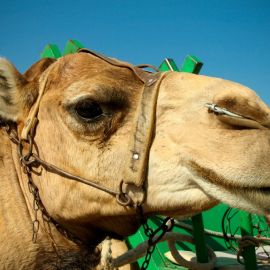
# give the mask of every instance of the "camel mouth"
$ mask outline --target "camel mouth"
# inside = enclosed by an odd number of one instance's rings
[[[245,193],[255,193],[260,194],[265,196],[269,196],[270,194],[270,187],[264,187],[248,186],[233,186],[223,185],[221,184],[222,187],[226,189],[232,189],[237,190],[241,192],[241,191]]]
[[[235,186],[234,189],[236,189],[240,191],[250,193],[250,192],[255,193],[261,194],[267,196],[269,196],[270,194],[270,187],[260,187],[248,186],[248,187]],[[224,188],[228,188],[229,187],[223,186]]]
[[[237,190],[238,192],[242,192],[248,194],[252,194],[252,192],[255,196],[255,194],[259,194],[265,196],[270,196],[270,187],[264,187],[244,186],[246,187],[240,186],[233,186],[235,187],[230,187],[229,189]],[[219,185],[223,187],[223,188],[228,190],[228,187],[228,186],[220,184],[222,185]]]
[[[260,193],[267,194],[268,195],[269,194],[270,196],[270,187],[262,187],[256,188],[257,187],[253,188],[253,190],[258,191]]]
[[[237,191],[247,195],[249,197],[253,194],[259,194],[266,197],[270,196],[270,186],[263,186],[248,185],[250,186],[245,185],[241,185],[231,181],[227,178],[222,177],[222,175],[219,175],[211,169],[202,167],[197,163],[193,161],[189,161],[189,165],[192,169],[200,178],[207,182],[215,185],[220,187],[229,192],[231,191],[233,192]]]

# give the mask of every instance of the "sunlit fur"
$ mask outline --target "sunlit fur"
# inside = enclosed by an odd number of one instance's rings
[[[144,186],[146,197],[143,207],[146,215],[157,214],[180,216],[189,216],[210,208],[221,201],[246,210],[262,214],[268,214],[270,203],[268,192],[270,185],[270,144],[269,140],[270,110],[253,91],[239,84],[221,79],[184,73],[170,72],[160,84],[156,115],[156,127],[149,158],[148,171]],[[37,96],[40,83],[45,77],[43,71],[50,65],[47,87],[41,101],[38,116],[39,121],[35,134],[35,141],[41,158],[69,172],[94,181],[113,190],[117,191],[123,178],[123,172],[130,157],[128,146],[135,115],[144,86],[131,70],[113,66],[88,54],[81,53],[66,56],[55,62],[47,59],[39,62],[23,75],[19,74],[13,66],[5,60],[0,60],[0,115],[4,121],[9,120],[20,133],[30,109]],[[101,242],[108,234],[122,236],[126,236],[136,231],[140,223],[134,208],[120,206],[112,196],[103,192],[80,183],[68,180],[58,175],[42,170],[41,175],[33,175],[33,179],[39,189],[40,196],[49,214],[66,229],[88,244]],[[45,269],[54,269],[55,259],[50,239],[41,221],[37,244],[31,243],[33,214],[32,205],[33,199],[28,190],[27,179],[22,172],[15,145],[11,143],[2,129],[1,133],[0,162],[1,181],[0,196],[1,205],[0,210],[0,264],[10,269],[43,269],[41,263],[45,260],[52,264]],[[77,100],[84,97],[91,98],[109,113],[95,121],[85,122],[74,113],[73,107]],[[79,248],[52,228],[53,236],[61,254],[64,262],[75,263],[79,261],[85,249]],[[248,121],[240,120],[232,120],[212,113],[205,107],[205,103],[212,103],[248,118]],[[98,250],[92,249],[92,256],[85,256],[87,263],[89,257],[94,270],[97,263]],[[254,123],[260,127],[254,129]],[[71,262],[64,257],[70,257]]]

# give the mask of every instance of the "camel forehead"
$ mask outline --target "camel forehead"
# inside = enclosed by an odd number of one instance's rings
[[[77,53],[75,54],[70,54],[66,56],[61,58],[58,60],[58,64],[59,64],[61,69],[68,70],[73,69],[75,68],[80,70],[80,72],[88,73],[89,70],[93,72],[103,70],[109,67],[111,67],[111,65],[105,61],[93,55],[85,53]],[[81,74],[84,75],[86,74]]]
[[[89,87],[89,82],[96,83],[114,85],[117,87],[121,88],[120,86],[125,84],[127,88],[132,84],[140,84],[139,80],[129,68],[123,67],[118,67],[114,66],[99,58],[89,54],[83,53],[78,53],[76,54],[68,55],[58,60],[54,65],[50,71],[49,78],[50,86],[56,86],[60,88],[67,88],[72,84],[77,85],[77,87],[84,88]]]

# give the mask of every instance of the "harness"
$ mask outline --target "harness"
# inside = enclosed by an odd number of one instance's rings
[[[147,222],[144,216],[141,205],[143,204],[145,197],[144,184],[148,165],[149,153],[153,138],[155,123],[156,108],[159,89],[161,83],[166,74],[160,72],[155,68],[149,65],[134,66],[128,63],[106,57],[96,52],[85,49],[80,49],[77,53],[86,53],[101,59],[114,66],[130,69],[144,85],[139,105],[135,114],[132,133],[127,149],[128,157],[128,163],[124,171],[122,180],[119,185],[119,190],[113,190],[97,183],[95,181],[72,174],[40,158],[39,155],[33,152],[34,148],[38,149],[34,141],[35,128],[38,123],[38,113],[41,100],[45,92],[48,82],[48,78],[50,74],[51,66],[45,71],[41,79],[39,90],[39,94],[35,103],[32,107],[26,120],[19,139],[15,131],[7,126],[7,132],[13,143],[17,144],[18,153],[24,173],[27,175],[29,189],[34,198],[33,206],[35,214],[35,218],[33,222],[33,242],[35,242],[39,228],[39,222],[37,216],[38,210],[41,210],[43,219],[48,223],[53,223],[62,234],[76,243],[81,244],[83,243],[67,231],[50,216],[40,199],[38,189],[32,178],[32,172],[35,172],[35,168],[41,166],[50,172],[58,174],[64,177],[68,180],[73,180],[85,184],[114,196],[119,204],[125,207],[129,206],[135,208],[144,227],[146,234],[149,238],[149,249],[147,259],[142,269],[146,269],[155,246],[158,241],[166,232],[171,230],[174,222],[169,218],[165,220],[162,226],[159,230],[155,231],[148,227]],[[135,185],[144,195],[138,198],[133,198],[126,192],[128,185]],[[153,73],[143,70],[144,67],[152,68],[158,72]],[[157,241],[151,241],[158,233],[160,234]],[[27,144],[29,149],[24,149]]]
[[[133,184],[138,188],[143,189],[148,162],[150,148],[152,141],[155,122],[156,104],[157,102],[159,86],[165,74],[160,72],[154,73],[147,72],[140,67],[136,67],[128,63],[109,58],[95,52],[84,49],[80,49],[78,53],[87,53],[101,59],[114,66],[131,69],[137,77],[143,82],[144,86],[139,105],[136,112],[133,125],[132,135],[127,149],[129,158],[128,165],[125,169],[122,182],[120,183],[118,191],[110,189],[92,181],[70,173],[43,160],[36,154],[32,153],[33,136],[35,127],[38,121],[38,112],[41,100],[46,88],[48,79],[50,72],[46,71],[45,77],[41,82],[39,94],[36,102],[30,111],[21,134],[21,141],[28,142],[30,146],[27,154],[23,155],[23,150],[22,143],[20,143],[19,154],[22,164],[28,167],[34,163],[40,165],[50,172],[57,173],[66,178],[71,179],[98,189],[103,191],[115,197],[119,204],[125,206],[134,206],[143,204],[144,197],[134,202],[130,196],[124,191],[129,184]]]

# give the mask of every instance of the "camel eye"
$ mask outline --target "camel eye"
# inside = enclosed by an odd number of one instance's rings
[[[77,103],[74,109],[77,115],[78,116],[82,119],[86,121],[91,121],[96,120],[101,116],[103,115],[103,111],[101,107],[100,107],[98,103],[92,100],[82,100]]]

